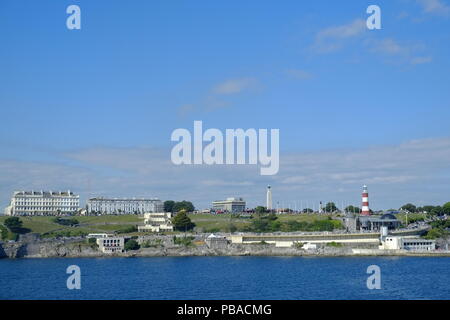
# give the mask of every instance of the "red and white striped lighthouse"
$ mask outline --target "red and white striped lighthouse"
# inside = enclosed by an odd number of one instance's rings
[[[366,216],[370,215],[369,205],[368,194],[368,190],[366,185],[363,186],[362,199],[362,203],[361,214]]]

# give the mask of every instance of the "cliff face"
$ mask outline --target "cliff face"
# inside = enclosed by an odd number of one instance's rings
[[[353,249],[349,247],[333,247],[323,246],[313,250],[305,250],[292,247],[276,247],[272,245],[258,244],[228,244],[222,248],[211,248],[206,245],[192,245],[188,246],[176,245],[167,238],[163,244],[158,246],[120,253],[108,254],[103,253],[92,247],[83,239],[62,240],[54,239],[27,241],[21,241],[13,243],[0,243],[0,258],[41,258],[64,257],[109,257],[113,256],[124,257],[146,257],[169,256],[343,256],[366,255],[409,255],[415,253],[401,252],[390,252],[374,249],[369,250],[365,249]],[[444,254],[450,256],[450,251]]]
[[[7,258],[8,256],[8,255],[5,251],[3,247],[3,243],[1,242],[0,242],[0,259],[3,258]]]
[[[25,257],[30,258],[63,257],[97,257],[102,256],[102,253],[94,249],[82,242],[71,242],[56,240],[51,241],[46,241],[30,243],[31,242],[3,243],[0,244],[0,258],[21,258]]]
[[[3,258],[14,258],[18,257],[19,253],[21,250],[22,244],[16,243],[1,243],[0,246],[0,257]]]
[[[314,252],[308,252],[294,248],[279,248],[269,245],[235,245],[229,244],[226,248],[220,249],[213,249],[205,245],[193,246],[169,245],[150,248],[141,248],[140,250],[111,254],[105,254],[90,246],[84,241],[45,240],[45,241],[6,243],[0,243],[0,258],[34,258],[67,257],[98,257],[121,256],[125,257],[142,256],[224,256],[297,256],[314,254],[315,255],[319,254],[336,255],[346,253],[341,250],[328,250],[328,248],[318,250]]]

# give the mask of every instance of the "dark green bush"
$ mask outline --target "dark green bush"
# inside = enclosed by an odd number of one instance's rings
[[[124,248],[127,251],[132,250],[136,250],[140,249],[140,246],[136,240],[132,239],[130,239],[125,243]]]

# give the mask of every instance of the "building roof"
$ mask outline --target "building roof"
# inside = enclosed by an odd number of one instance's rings
[[[394,216],[390,214],[386,214],[382,216],[359,216],[358,219],[362,222],[370,222],[368,221],[377,222],[399,222],[399,220]]]
[[[387,219],[393,220],[396,219],[394,220],[398,219],[392,214],[389,213],[382,215],[380,219],[386,220]]]
[[[230,197],[225,200],[217,200],[213,201],[213,203],[228,202],[245,202],[245,200],[243,198],[239,197]]]
[[[30,195],[31,196],[74,196],[74,193],[69,190],[67,191],[18,191],[14,192],[14,196]]]
[[[156,198],[111,198],[99,197],[96,197],[88,199],[88,201],[161,201],[160,199]]]

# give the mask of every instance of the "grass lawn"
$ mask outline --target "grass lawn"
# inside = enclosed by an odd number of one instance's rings
[[[415,219],[425,219],[427,215],[425,214],[415,213],[411,213],[413,214],[408,214],[408,222],[410,223]],[[395,214],[396,218],[402,222],[404,225],[406,221],[406,214],[402,213],[398,214]]]
[[[216,215],[208,214],[192,214],[188,216],[196,225],[196,227],[203,228],[205,232],[216,232],[224,229],[231,223],[235,225],[235,226],[239,228],[244,226],[250,224],[251,219],[247,218],[237,218],[236,216],[229,214],[220,214]]]
[[[65,226],[62,226],[51,221],[52,217],[19,217],[20,219],[23,223],[23,227],[29,229],[33,232],[39,233],[43,233],[52,231],[63,228]],[[2,223],[9,217],[0,217],[0,223],[4,224]]]
[[[278,215],[278,220],[282,222],[292,221],[305,222],[309,222],[309,223],[320,220],[327,220],[329,216],[327,215],[307,214],[300,214],[292,215],[284,214],[282,215]]]
[[[229,214],[221,214],[217,215],[205,214],[192,214],[188,216],[196,225],[198,227],[203,228],[205,232],[212,231],[224,230],[230,222],[239,228],[250,224],[253,219],[245,218],[237,218]],[[301,214],[292,215],[288,214],[280,214],[282,215],[277,215],[278,221],[282,222],[295,221],[302,222],[306,222],[310,223],[319,220],[324,220],[328,219],[328,215]]]
[[[92,216],[76,216],[75,218],[82,224],[86,223],[90,224],[97,223],[136,223],[143,222],[143,215],[132,215],[128,214],[126,215],[114,215]]]
[[[128,227],[131,225],[143,222],[143,220],[140,216],[134,215],[112,216],[78,216],[72,217],[80,222],[80,225],[72,227],[58,224],[52,221],[54,217],[41,216],[29,217],[19,217],[23,223],[23,227],[31,230],[31,232],[41,234],[58,231],[80,231],[88,233],[94,233],[111,232]],[[4,220],[9,217],[3,216],[0,219],[0,224],[3,224]]]
[[[97,233],[111,233],[134,225],[143,224],[143,216],[135,215],[106,215],[102,216],[74,216],[74,218],[79,221],[80,225],[71,227],[58,224],[52,221],[55,217],[44,217],[40,216],[32,217],[19,217],[23,223],[23,227],[31,230],[31,232],[43,234],[54,232],[64,232],[69,231],[74,232]],[[228,214],[215,215],[207,214],[190,214],[189,217],[195,223],[197,227],[202,228],[206,232],[212,232],[225,231],[230,223],[234,225],[239,229],[251,223],[252,219],[246,218],[240,218],[234,215]],[[308,222],[310,223],[317,220],[323,220],[328,219],[328,215],[321,215],[303,214],[295,215],[283,214],[278,216],[278,221],[283,222],[291,221]],[[3,216],[0,219],[1,225],[7,217]]]

